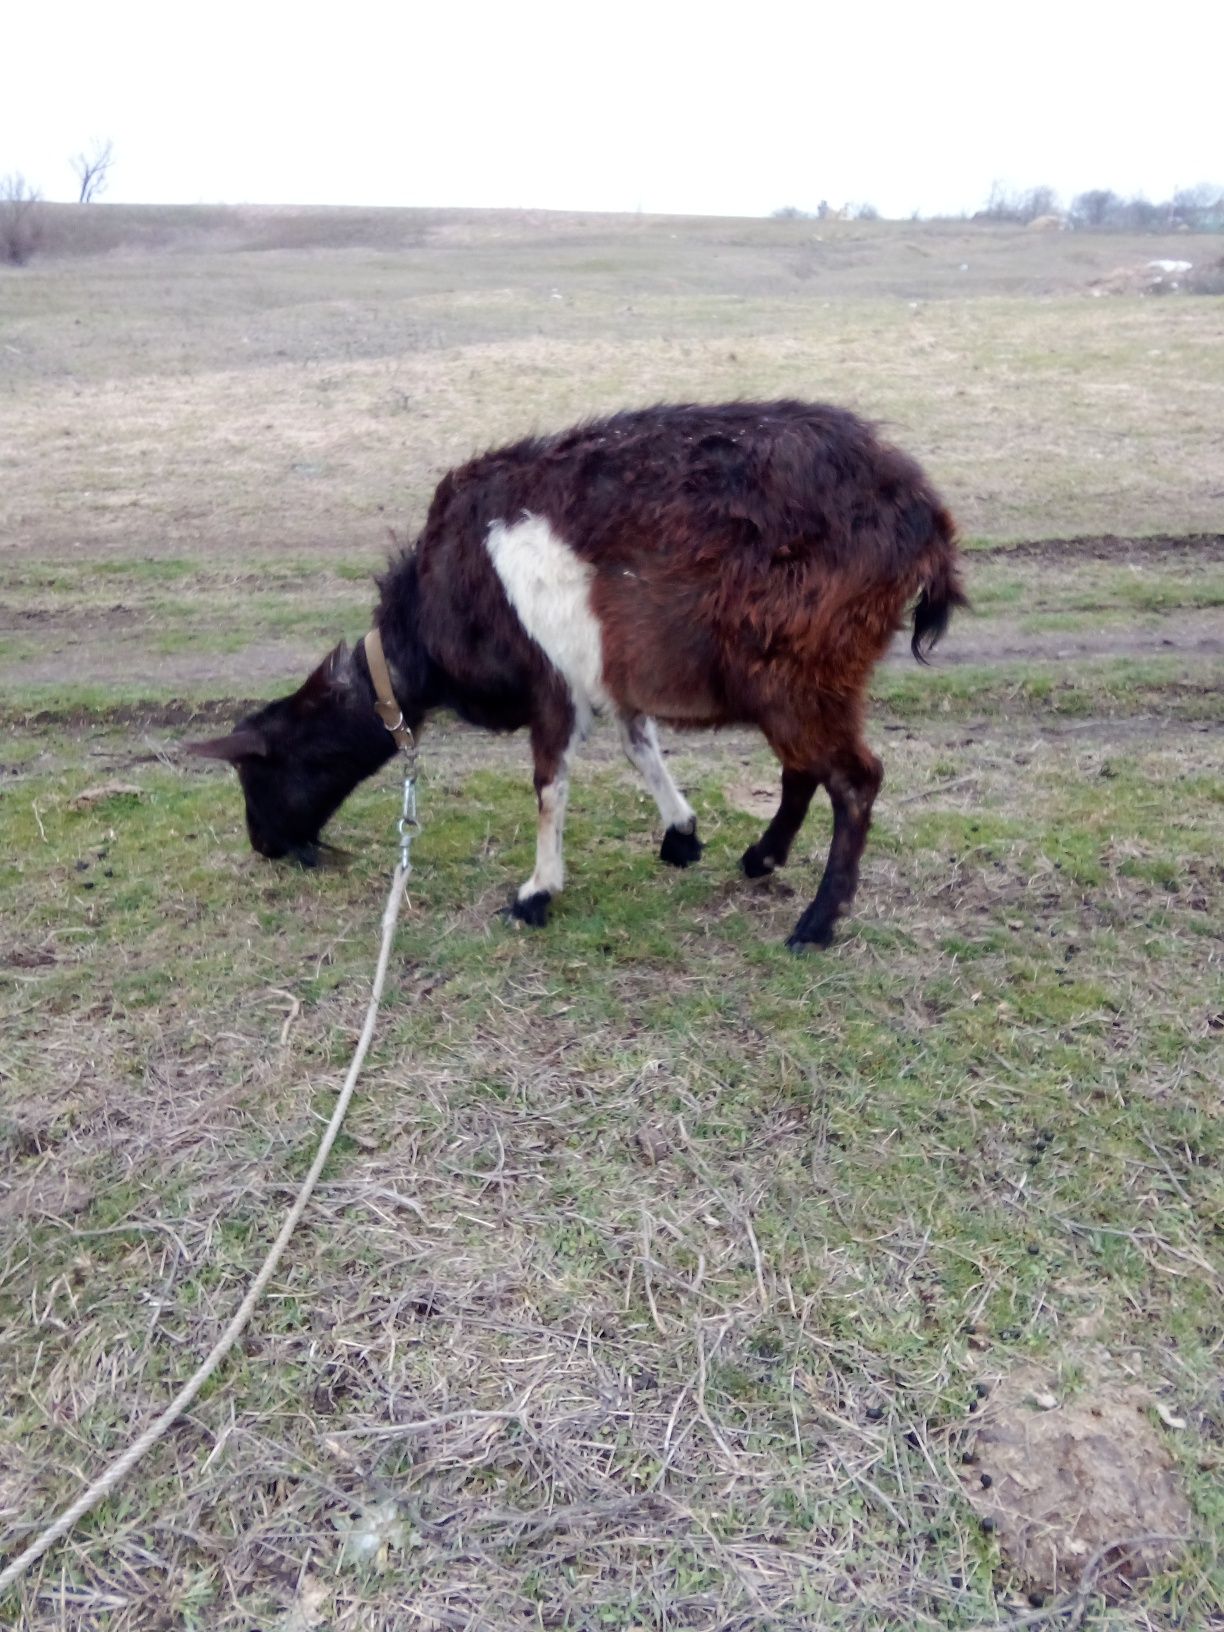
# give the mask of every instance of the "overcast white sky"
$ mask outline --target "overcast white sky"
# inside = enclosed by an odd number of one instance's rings
[[[957,4],[950,0],[844,0],[838,5],[675,0],[502,4],[281,0],[191,4],[176,0],[14,0],[0,34],[6,59],[0,91],[0,175],[19,170],[50,199],[77,196],[69,158],[96,136],[114,141],[109,201],[504,206],[762,215],[780,206],[869,201],[889,215],[977,208],[996,178],[1018,188],[1047,182],[1065,196],[1096,185],[1163,198],[1178,186],[1224,180],[1224,5],[1217,0]]]

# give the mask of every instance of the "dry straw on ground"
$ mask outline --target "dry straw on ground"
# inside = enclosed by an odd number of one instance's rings
[[[365,620],[389,524],[410,533],[440,469],[481,443],[643,397],[792,391],[852,399],[924,455],[972,534],[1031,545],[970,552],[975,616],[959,620],[935,670],[884,665],[870,731],[887,771],[856,913],[827,956],[795,961],[779,948],[829,831],[816,811],[786,877],[748,888],[733,863],[759,829],[777,772],[747,734],[668,744],[710,844],[688,875],[657,868],[653,809],[600,734],[575,777],[569,885],[546,936],[515,938],[494,915],[528,864],[534,815],[523,745],[445,729],[427,739],[421,845],[367,1087],[245,1347],[127,1489],[50,1555],[0,1612],[32,1632],[299,1632],[303,1628],[792,1629],[856,1632],[1020,1626],[1190,1632],[1224,1615],[1220,1573],[1221,847],[1219,414],[1224,360],[1212,298],[1091,298],[1087,285],[1130,249],[1081,235],[817,225],[386,216],[313,216],[142,217],[139,225],[99,210],[89,231],[122,231],[106,255],[35,262],[36,281],[13,282],[0,441],[11,462],[0,491],[0,894],[0,1528],[23,1540],[169,1398],[231,1314],[297,1183],[360,1026],[370,942],[393,850],[394,789],[368,787],[335,823],[347,862],[306,878],[251,858],[231,783],[177,757],[177,739],[214,730]],[[1020,1421],[1082,1459],[1084,1413],[1119,1376],[1152,1399],[1124,1440],[1182,1492],[1174,1553],[1142,1500],[1093,1529],[1015,1455]],[[983,1525],[962,1477],[975,1467],[979,1493],[1057,1505],[1072,1543],[1041,1606],[1029,1602],[1042,1536]],[[1039,1371],[1056,1409],[1008,1418],[1018,1380]],[[1111,1356],[1104,1385],[1083,1361],[1089,1341]]]

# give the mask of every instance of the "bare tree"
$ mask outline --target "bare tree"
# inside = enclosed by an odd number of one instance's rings
[[[1011,221],[1019,219],[1020,204],[1016,195],[1009,191],[1005,183],[997,179],[992,184],[988,198],[982,209],[977,212],[977,218],[995,221]]]
[[[1043,216],[1057,214],[1059,206],[1056,193],[1047,186],[1034,187],[1026,192],[1011,192],[1003,182],[996,180],[992,185],[989,197],[983,209],[977,212],[975,219],[1026,224]]]
[[[1071,204],[1071,217],[1077,224],[1092,228],[1101,228],[1107,224],[1121,202],[1117,195],[1110,189],[1092,189],[1076,195]]]
[[[23,265],[30,259],[40,242],[42,226],[40,205],[42,192],[28,184],[20,173],[14,172],[0,179],[0,257],[13,265]]]
[[[1199,185],[1175,191],[1170,202],[1170,212],[1175,223],[1196,231],[1217,231],[1224,227],[1224,189],[1208,184]]]
[[[1020,198],[1020,217],[1027,223],[1045,216],[1056,215],[1060,212],[1058,195],[1051,187],[1042,185],[1031,189]]]
[[[105,189],[108,181],[108,173],[113,161],[112,141],[108,138],[104,143],[94,139],[90,153],[80,152],[70,162],[80,181],[79,203],[93,202]]]

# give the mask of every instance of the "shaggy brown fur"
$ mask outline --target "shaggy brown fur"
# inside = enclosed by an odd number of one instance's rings
[[[414,730],[433,709],[448,708],[495,731],[530,727],[543,824],[563,819],[566,764],[589,705],[616,713],[631,757],[678,795],[656,755],[649,718],[686,726],[757,725],[782,763],[782,800],[776,817],[741,862],[752,877],[783,864],[817,786],[825,786],[834,808],[834,834],[819,892],[796,926],[790,944],[826,944],[852,897],[882,767],[861,736],[868,678],[915,601],[912,648],[920,659],[963,603],[952,518],[918,466],[855,415],[830,406],[779,402],[663,407],[626,413],[484,455],[442,479],[419,540],[386,574],[376,615],[400,705]],[[354,785],[388,757],[391,745],[372,714],[365,658],[338,650],[300,691],[243,722],[234,736],[201,748],[236,764],[243,779],[252,841],[265,854],[310,854],[323,823]],[[570,623],[596,630],[601,686],[593,700],[578,696],[540,633],[527,631],[489,551],[490,529],[538,517],[590,583]],[[669,825],[663,858],[684,865],[700,852],[694,823]],[[542,923],[551,890],[539,889],[513,903],[516,916]]]

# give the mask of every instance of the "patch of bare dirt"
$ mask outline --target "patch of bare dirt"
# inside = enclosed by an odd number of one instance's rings
[[[31,625],[53,624],[59,635],[86,636],[97,631],[108,632],[140,626],[150,626],[154,621],[154,615],[117,603],[111,606],[76,610],[37,606],[0,610],[0,615],[5,621],[0,624],[0,634],[28,633]]]
[[[163,655],[140,643],[119,638],[121,624],[111,629],[96,625],[96,637],[88,640],[65,637],[60,629],[40,652],[25,656],[13,670],[25,685],[52,685],[67,681],[76,684],[107,684],[121,678],[128,686],[143,685],[153,690],[173,686],[221,689],[236,682],[244,686],[283,683],[286,689],[296,685],[322,655],[323,642],[258,641],[232,654],[189,652]]]
[[[55,952],[48,946],[32,946],[19,944],[0,951],[0,963],[10,968],[29,969],[52,966],[58,961]]]
[[[5,1222],[34,1217],[62,1219],[85,1211],[95,1198],[93,1188],[61,1169],[45,1168],[0,1190],[0,1220]]]
[[[766,820],[771,819],[778,806],[780,794],[776,779],[734,777],[725,784],[724,792],[728,802],[733,808]]]
[[[74,616],[54,613],[54,643],[21,659],[20,673],[23,684],[106,683],[116,677],[117,654],[121,654],[123,678],[128,685],[147,685],[151,691],[171,686],[195,689],[222,688],[239,676],[245,685],[276,684],[295,685],[319,655],[317,644],[288,639],[258,642],[238,653],[187,652],[163,655],[119,637],[137,616],[126,606],[119,604]],[[975,626],[973,618],[960,618],[939,651],[939,661],[948,665],[1002,663],[1083,656],[1141,656],[1172,652],[1206,655],[1224,652],[1224,620],[1217,609],[1179,611],[1175,617],[1154,615],[1149,621],[1073,632],[1030,632],[1014,621]],[[1070,567],[1091,560],[1131,566],[1169,566],[1183,559],[1187,567],[1224,561],[1224,533],[1141,537],[1099,536],[1028,541],[974,553],[970,560],[1057,562]],[[911,662],[908,632],[898,638],[886,661]],[[177,704],[155,705],[168,723],[178,723]],[[18,619],[49,618],[53,615],[36,610],[16,614]],[[17,624],[9,632],[20,632],[26,625]]]
[[[144,797],[144,790],[135,784],[118,781],[111,781],[86,788],[69,800],[69,808],[80,811],[118,799],[133,799],[138,800]]]
[[[938,649],[938,663],[947,665],[1008,663],[1074,656],[1141,656],[1173,651],[1198,655],[1224,652],[1224,618],[1217,610],[1183,611],[1152,624],[1069,633],[1030,633],[1009,621],[1000,634],[998,620],[991,620],[988,631],[980,632],[971,619],[960,617]],[[262,642],[225,656],[188,654],[164,656],[132,654],[125,645],[125,683],[150,687],[222,688],[228,683],[281,685],[286,691],[295,687],[321,655],[320,644],[291,646]],[[19,675],[23,683],[49,685],[68,679],[77,684],[105,684],[116,679],[116,644],[108,639],[22,659]],[[912,663],[908,632],[899,635],[885,662]],[[179,704],[163,705],[177,711]]]
[[[1027,1588],[1043,1595],[1078,1590],[1102,1591],[1115,1600],[1166,1565],[1192,1530],[1191,1510],[1177,1483],[1173,1459],[1148,1414],[1156,1402],[1140,1385],[1096,1377],[1080,1396],[1059,1401],[1053,1378],[1026,1367],[1004,1379],[995,1392],[969,1449],[975,1460],[965,1465],[962,1475],[968,1499]]]
[[[52,725],[89,731],[103,718],[109,726],[128,726],[143,730],[152,727],[179,728],[203,728],[218,724],[232,725],[238,718],[262,706],[264,700],[246,697],[187,700],[174,698],[118,704],[103,711],[86,707],[42,708],[20,716],[23,726],[38,728]],[[17,711],[9,710],[7,717],[13,719]]]
[[[1183,554],[1210,561],[1224,560],[1224,532],[1182,535],[1158,535],[1127,537],[1110,534],[1025,541],[995,547],[975,554],[992,560],[1057,559],[1073,564],[1078,560],[1093,559],[1112,563],[1141,564],[1151,561],[1167,562],[1169,554]]]
[[[1053,661],[1087,657],[1121,658],[1177,654],[1203,657],[1224,653],[1224,616],[1218,608],[1179,610],[1174,617],[1146,613],[1144,621],[1129,621],[1121,625],[1073,630],[1029,631],[1015,618],[994,618],[978,623],[970,617],[958,618],[946,640],[939,645],[936,662],[945,666],[1003,664],[1030,661]],[[891,663],[912,661],[908,632],[898,636],[885,661]]]

